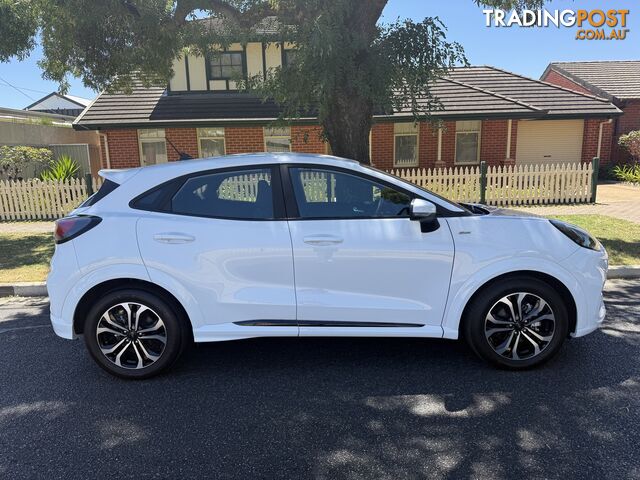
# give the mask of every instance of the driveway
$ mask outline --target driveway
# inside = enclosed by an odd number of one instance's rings
[[[481,478],[597,478],[636,479],[640,477],[640,282],[616,281],[608,284],[606,297],[609,314],[605,328],[585,338],[569,341],[559,356],[541,369],[517,373],[492,369],[475,358],[462,343],[433,340],[369,339],[264,339],[195,346],[170,373],[146,382],[121,381],[106,375],[91,362],[82,343],[57,339],[48,324],[47,305],[43,300],[4,300],[0,307],[0,477],[5,478],[290,478],[348,479]]]
[[[640,186],[635,186],[630,184],[614,183],[607,183],[598,185],[597,196],[597,203],[593,204],[565,205],[524,207],[518,207],[529,212],[545,216],[550,215],[583,214],[594,214],[605,215],[631,221],[636,223],[640,223]]]

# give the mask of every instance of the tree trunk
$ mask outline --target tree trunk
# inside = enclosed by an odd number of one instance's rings
[[[333,155],[354,160],[364,164],[370,164],[369,135],[372,124],[372,115],[373,109],[366,99],[356,95],[350,95],[346,92],[341,92],[333,97],[333,105],[328,116],[322,124],[327,137]]]

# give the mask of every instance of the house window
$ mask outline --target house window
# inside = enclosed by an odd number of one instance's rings
[[[244,75],[243,58],[243,52],[220,52],[211,56],[209,60],[209,75],[211,80],[228,80],[233,79],[239,76],[241,77]]]
[[[456,143],[455,164],[475,164],[479,163],[480,153],[480,141],[481,121],[456,121]]]
[[[287,152],[291,151],[291,136],[290,127],[264,127],[264,132],[265,152]]]
[[[152,165],[167,162],[167,153],[166,148],[165,133],[164,129],[143,129],[138,131],[139,146],[141,162],[142,166]]]
[[[225,143],[224,128],[198,128],[197,130],[199,149],[199,156],[203,158],[208,157],[212,157],[225,155]]]
[[[394,166],[405,167],[418,165],[418,125],[411,123],[394,123]]]
[[[291,64],[295,63],[297,54],[297,50],[293,49],[285,49],[283,52],[283,65],[286,66],[293,65]]]

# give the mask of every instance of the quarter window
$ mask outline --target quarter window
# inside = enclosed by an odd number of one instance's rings
[[[209,67],[210,79],[215,80],[228,80],[233,79],[239,76],[241,77],[244,75],[243,60],[243,52],[220,52],[212,55],[209,60]]]
[[[142,130],[138,130],[138,134],[141,164],[145,166],[168,162],[167,161],[167,153],[166,148],[165,133],[164,129],[144,129]]]
[[[456,124],[456,153],[455,162],[458,164],[475,164],[479,163],[480,155],[480,141],[481,121],[458,121]]]
[[[394,123],[394,166],[403,167],[418,166],[418,125],[411,123]]]
[[[253,220],[270,219],[274,218],[274,211],[270,169],[249,170],[217,173],[208,174],[189,178],[171,199],[171,212],[180,214],[210,217]]]
[[[409,195],[369,179],[347,173],[330,170],[301,168],[291,168],[290,172],[299,213],[301,218],[366,218],[408,216],[411,199]]]
[[[200,128],[197,130],[199,145],[199,153],[201,158],[210,157],[221,156],[225,154],[225,135],[224,128]]]
[[[264,130],[265,152],[289,152],[291,149],[291,136],[290,127],[265,127]]]

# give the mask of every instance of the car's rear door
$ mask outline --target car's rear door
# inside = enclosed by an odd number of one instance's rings
[[[412,194],[368,176],[346,170],[320,166],[291,165],[285,173],[285,188],[289,185],[287,204],[293,249],[300,335],[345,334],[391,334],[395,331],[421,327],[424,335],[441,335],[441,324],[447,297],[454,254],[453,238],[445,221],[441,221],[437,228],[421,228],[420,222],[409,219],[409,211]]]
[[[195,340],[210,340],[258,335],[297,335],[293,263],[289,230],[284,214],[282,192],[278,167],[256,166],[251,168],[217,170],[191,175],[177,181],[163,193],[149,192],[148,199],[142,198],[133,204],[148,211],[142,213],[137,225],[138,240],[142,257],[153,282],[169,278],[177,282],[198,305],[205,320],[202,325],[194,325]],[[278,327],[267,327],[276,319]]]

